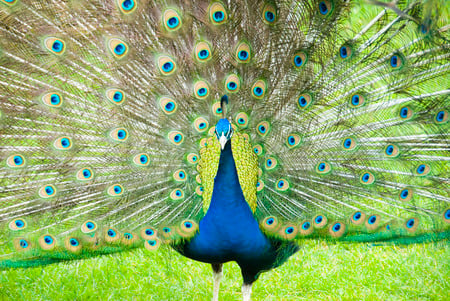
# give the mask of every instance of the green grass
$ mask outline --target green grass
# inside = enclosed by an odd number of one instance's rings
[[[263,274],[253,287],[253,300],[448,300],[450,272],[450,250],[448,242],[400,247],[387,246],[375,247],[363,244],[328,244],[324,242],[309,241],[288,262],[279,268]],[[190,260],[167,248],[163,248],[156,252],[141,250],[83,260],[50,265],[43,267],[1,271],[0,284],[0,300],[198,300],[209,300],[212,295],[212,273],[209,265]],[[242,282],[238,265],[231,263],[224,265],[224,276],[221,287],[220,300],[241,300],[240,286]]]

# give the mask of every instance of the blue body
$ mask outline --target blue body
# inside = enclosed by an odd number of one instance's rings
[[[250,283],[256,280],[260,272],[278,266],[298,249],[294,244],[269,239],[262,233],[256,220],[248,204],[245,200],[239,181],[237,172],[231,149],[231,142],[228,141],[221,153],[218,170],[215,180],[211,203],[206,214],[199,224],[199,233],[192,239],[177,250],[187,257],[200,261],[210,263],[223,263],[229,261],[235,261],[240,265],[245,283]],[[283,252],[281,245],[288,247],[288,252]]]

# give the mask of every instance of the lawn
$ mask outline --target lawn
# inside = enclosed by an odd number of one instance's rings
[[[450,278],[450,251],[448,242],[400,247],[342,243],[330,244],[325,242],[309,241],[287,263],[277,269],[263,274],[253,287],[253,300],[449,300]],[[181,256],[169,248],[160,248],[156,253],[141,249],[125,253],[103,256],[85,260],[54,264],[43,267],[2,271],[0,279],[0,299],[5,300],[197,300],[209,300],[212,295],[212,273],[209,265],[192,261]],[[222,282],[220,300],[241,300],[240,286],[242,282],[238,265],[230,262],[224,266],[224,277]]]

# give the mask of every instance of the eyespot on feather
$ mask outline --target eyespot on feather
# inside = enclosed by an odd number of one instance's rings
[[[418,218],[410,218],[406,220],[404,224],[404,227],[408,232],[412,234],[413,233],[416,231],[419,225],[419,221]]]
[[[139,239],[137,235],[132,232],[128,231],[125,231],[122,236],[121,241],[124,245],[131,245],[133,244]]]
[[[121,196],[124,192],[123,186],[119,184],[115,184],[108,187],[107,191],[108,195],[115,197]]]
[[[117,0],[117,4],[120,11],[125,14],[130,14],[136,10],[137,5],[135,1],[136,0]]]
[[[140,230],[140,235],[142,239],[147,240],[152,240],[156,239],[157,235],[157,230],[151,227],[145,227]]]
[[[278,192],[279,191],[283,192],[288,190],[290,186],[288,181],[285,179],[280,179],[276,182],[275,187],[275,188]]]
[[[123,40],[116,38],[110,38],[107,44],[108,48],[111,53],[116,59],[120,59],[124,58],[127,54],[129,50],[127,43],[126,44]]]
[[[448,112],[446,110],[442,110],[438,112],[437,112],[434,118],[435,123],[439,124],[443,124],[447,122],[448,120]]]
[[[346,228],[346,227],[345,223],[341,222],[335,222],[331,224],[328,229],[329,234],[333,237],[336,238],[342,237],[345,232]]]
[[[185,220],[180,223],[180,227],[179,228],[181,232],[179,233],[184,237],[190,237],[192,236],[198,231],[199,227],[197,223],[195,221],[191,220]]]
[[[294,54],[292,58],[292,63],[295,69],[299,70],[303,67],[304,67],[307,61],[308,57],[305,51],[299,51]]]
[[[339,54],[340,58],[344,60],[349,59],[352,55],[352,47],[349,45],[342,45],[339,50]]]
[[[401,119],[406,121],[407,120],[411,119],[414,115],[414,111],[408,106],[403,106],[405,107],[401,107],[399,111],[399,116]]]
[[[53,145],[56,149],[61,150],[70,150],[73,146],[71,138],[66,136],[62,136],[64,137],[57,138],[54,142]]]
[[[261,121],[263,122],[258,123],[257,128],[257,132],[261,137],[265,137],[270,132],[271,128],[270,123],[266,121]]]
[[[94,177],[94,173],[92,169],[88,167],[84,167],[84,168],[79,169],[76,174],[76,178],[81,181],[88,181],[93,179]]]
[[[173,177],[175,181],[184,182],[187,180],[187,174],[185,170],[183,169],[178,169],[173,173]]]
[[[21,252],[28,251],[32,249],[32,245],[30,241],[24,238],[20,237],[13,239],[13,244],[16,251]]]
[[[258,145],[254,145],[253,148],[254,153],[258,156],[259,156],[263,155],[264,151],[263,147],[261,145],[257,144]]]
[[[187,155],[187,160],[190,164],[194,164],[193,165],[198,163],[199,159],[198,155],[194,153],[191,153]]]
[[[203,194],[204,189],[203,186],[197,186],[195,191],[197,195],[202,196]]]
[[[262,227],[266,230],[270,232],[277,232],[278,228],[279,230],[280,225],[277,218],[274,216],[267,216],[262,222]]]
[[[57,108],[61,107],[63,103],[63,99],[61,95],[61,94],[54,92],[50,93],[48,93],[42,96],[42,102],[46,105],[53,108]]]
[[[275,6],[271,3],[268,3],[264,5],[262,12],[262,19],[266,24],[271,25],[275,23],[277,21],[278,17],[277,10]]]
[[[18,0],[2,0],[1,2],[9,6],[12,6],[18,2]]]
[[[65,51],[66,50],[66,46],[65,42],[61,39],[54,37],[48,37],[44,40],[44,44],[47,50],[54,54],[58,55],[62,55]]]
[[[94,221],[90,220],[86,220],[81,226],[81,231],[86,234],[90,233],[95,232],[98,228],[97,224]]]
[[[198,99],[203,100],[201,99],[206,99],[209,95],[210,94],[209,87],[206,81],[200,80],[202,81],[197,81],[194,85],[194,96]],[[219,105],[220,107],[220,102]]]
[[[380,216],[375,214],[376,215],[371,215],[367,217],[367,219],[365,223],[366,228],[371,231],[373,231],[377,229],[380,223]]]
[[[291,149],[295,148],[299,146],[302,140],[300,135],[293,133],[289,135],[286,140],[286,144],[289,149]]]
[[[56,238],[53,236],[49,234],[45,234],[40,237],[38,241],[39,244],[42,249],[45,250],[49,251],[55,248],[56,244]]]
[[[55,196],[57,191],[54,185],[49,184],[44,186],[39,189],[38,193],[40,197],[46,199],[46,198],[50,198]]]
[[[149,165],[150,163],[150,158],[148,154],[144,153],[142,153],[135,155],[133,158],[133,163],[138,166],[145,167]]]
[[[195,47],[194,54],[195,52],[195,57],[197,61],[202,63],[205,62],[209,61],[212,57],[212,53],[211,46],[206,42],[199,42]]]
[[[292,224],[289,224],[284,226],[278,231],[278,234],[283,238],[289,240],[293,240],[296,236],[298,232],[298,227]]]
[[[177,70],[177,66],[174,60],[168,56],[162,55],[157,58],[157,64],[158,68],[162,75],[167,76],[171,75]]]
[[[248,116],[245,112],[241,112],[236,115],[235,121],[238,126],[238,127],[242,128],[246,128],[248,126],[249,118],[248,120]]]
[[[407,202],[411,200],[414,194],[412,188],[405,188],[400,191],[398,196],[401,201]]]
[[[173,190],[170,194],[170,198],[173,200],[179,200],[184,198],[184,191],[181,189],[177,188]]]
[[[167,31],[172,32],[179,30],[182,26],[182,19],[180,13],[178,12],[174,9],[167,9],[163,14],[163,21],[164,27]]]
[[[316,165],[315,171],[319,174],[325,175],[326,174],[330,173],[332,169],[331,165],[328,162],[322,161]]]
[[[209,122],[203,117],[199,117],[194,120],[194,127],[198,133],[203,133],[208,130],[209,126]]]
[[[79,239],[74,237],[67,237],[64,242],[64,245],[67,250],[74,253],[78,252],[82,249],[82,245]]]
[[[349,104],[351,108],[357,108],[363,106],[365,103],[365,99],[364,94],[360,93],[355,93],[357,94],[354,94],[350,97]]]
[[[171,131],[170,133],[169,131],[168,137],[169,141],[173,144],[177,146],[181,145],[182,144],[184,140],[184,136],[181,132],[177,131]]]
[[[389,65],[392,69],[397,70],[401,70],[404,65],[406,60],[404,56],[399,53],[396,53],[392,55],[389,60]]]
[[[159,103],[160,107],[162,110],[166,115],[170,115],[174,114],[177,110],[177,108],[178,106],[176,101],[171,98],[167,97],[162,97],[159,99]]]
[[[385,156],[390,157],[388,158],[393,158],[398,157],[399,153],[400,154],[398,146],[397,146],[394,144],[389,144],[385,146],[384,151]]]
[[[333,2],[329,0],[323,0],[318,3],[318,10],[319,14],[323,16],[327,16],[331,14],[333,10]]]
[[[278,163],[277,159],[275,157],[271,156],[270,156],[266,158],[265,163],[265,169],[268,170],[272,170],[277,167]]]
[[[364,185],[369,185],[374,183],[375,181],[375,176],[370,172],[364,172],[360,177],[360,183]]]
[[[303,110],[309,107],[311,104],[313,100],[313,98],[311,94],[307,93],[300,94],[297,100],[297,104],[300,110]]]
[[[255,99],[263,99],[265,95],[267,89],[267,85],[266,81],[262,80],[257,80],[253,85],[251,89],[252,95]]]
[[[117,230],[114,228],[105,228],[103,236],[105,241],[109,243],[113,243],[119,241],[121,237],[121,233]]]
[[[106,96],[109,101],[113,104],[116,105],[120,105],[124,103],[126,99],[125,94],[122,90],[118,89],[108,89],[106,92]]]
[[[415,172],[414,170],[416,176],[425,176],[429,174],[431,170],[430,166],[427,164],[421,163],[423,164],[420,164],[416,167]]]
[[[251,58],[251,49],[249,44],[245,42],[240,42],[237,47],[236,50],[236,61],[239,63],[249,63]]]
[[[446,208],[442,214],[442,217],[444,221],[444,222],[449,223],[450,223],[450,208],[447,208],[447,210]]]
[[[221,117],[222,113],[222,109],[220,103],[221,102],[215,102],[212,107],[212,111],[215,116],[217,117]]]
[[[240,87],[240,80],[238,76],[234,74],[232,74],[228,76],[225,82],[225,90],[229,93],[235,93],[239,91]]]
[[[344,149],[350,151],[355,149],[357,145],[356,140],[354,138],[350,137],[347,137],[343,139],[342,146]]]
[[[228,19],[228,15],[226,10],[223,4],[219,2],[215,2],[209,6],[209,14],[212,24],[216,25],[220,25],[226,23]]]
[[[313,233],[314,229],[313,225],[312,227],[312,222],[309,220],[305,220],[301,222],[298,227],[300,235],[305,236],[307,236]]]
[[[13,168],[20,168],[25,166],[26,162],[25,158],[23,155],[19,154],[13,154],[6,159],[7,166]]]
[[[26,229],[27,228],[27,224],[25,220],[21,218],[17,218],[13,220],[9,223],[9,229],[13,231],[17,231]]]
[[[263,181],[262,180],[258,180],[256,184],[256,186],[257,192],[261,192],[264,189],[265,185]]]
[[[359,226],[362,225],[365,221],[366,214],[361,211],[355,211],[350,217],[350,222],[355,225]]]
[[[120,127],[121,128],[117,128],[110,131],[109,135],[114,141],[119,142],[125,142],[128,138],[128,132],[126,128]]]
[[[161,244],[161,242],[159,238],[154,238],[156,239],[147,240],[145,241],[144,246],[147,250],[152,251],[154,251],[158,249]]]
[[[320,229],[325,227],[328,221],[327,217],[324,215],[318,214],[320,215],[316,215],[313,219],[313,226],[316,228]]]

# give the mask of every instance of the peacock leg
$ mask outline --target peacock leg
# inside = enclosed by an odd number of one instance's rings
[[[219,263],[215,264],[211,264],[213,271],[214,285],[213,292],[213,296],[212,301],[218,301],[220,285],[220,282],[223,275],[223,264]]]
[[[243,301],[250,301],[251,299],[252,287],[252,283],[246,283],[244,282],[242,286],[242,293]]]

